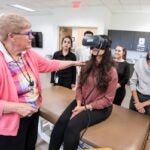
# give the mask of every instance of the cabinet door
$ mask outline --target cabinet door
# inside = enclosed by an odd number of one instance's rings
[[[133,32],[131,31],[120,31],[120,45],[121,45],[127,49],[128,50],[132,50],[133,40]]]
[[[119,43],[120,45],[120,31],[118,30],[108,30],[108,34],[112,40],[111,48],[114,49],[115,49],[115,48]]]
[[[147,32],[134,32],[133,41],[133,50],[137,51],[141,51],[142,52],[147,50],[148,45],[148,41],[149,33]]]
[[[148,33],[147,46],[147,50],[150,50],[150,33]]]
[[[128,31],[114,30],[110,30],[109,29],[108,34],[112,39],[112,46],[110,47],[114,48],[118,45],[120,45],[124,47],[128,50],[132,50],[132,47],[133,43],[132,45],[133,41],[133,33],[132,31]]]

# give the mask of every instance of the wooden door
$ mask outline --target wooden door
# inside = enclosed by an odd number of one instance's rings
[[[63,37],[68,36],[68,35],[72,37],[72,27],[59,27],[59,51],[61,49],[61,45],[63,44],[61,44]]]

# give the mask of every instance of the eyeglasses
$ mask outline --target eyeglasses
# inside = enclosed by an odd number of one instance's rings
[[[30,32],[22,33],[14,33],[12,34],[19,35],[26,35],[30,38],[34,38],[33,37],[32,31],[28,31]]]

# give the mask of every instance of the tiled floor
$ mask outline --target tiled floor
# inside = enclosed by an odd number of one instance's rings
[[[36,150],[48,150],[48,143],[47,143],[40,138],[40,136],[38,136],[38,138],[36,146]],[[128,108],[129,104],[130,97],[131,95],[130,90],[128,85],[126,88],[126,93],[127,91],[126,96],[122,104],[122,107]],[[45,74],[41,76],[42,80],[42,87],[44,88],[50,86],[49,82],[47,82],[50,78],[50,74]],[[44,76],[44,81],[43,79]]]

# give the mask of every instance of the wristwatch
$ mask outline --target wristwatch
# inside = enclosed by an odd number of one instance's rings
[[[89,105],[84,106],[91,111],[93,110],[92,106],[88,104]]]

